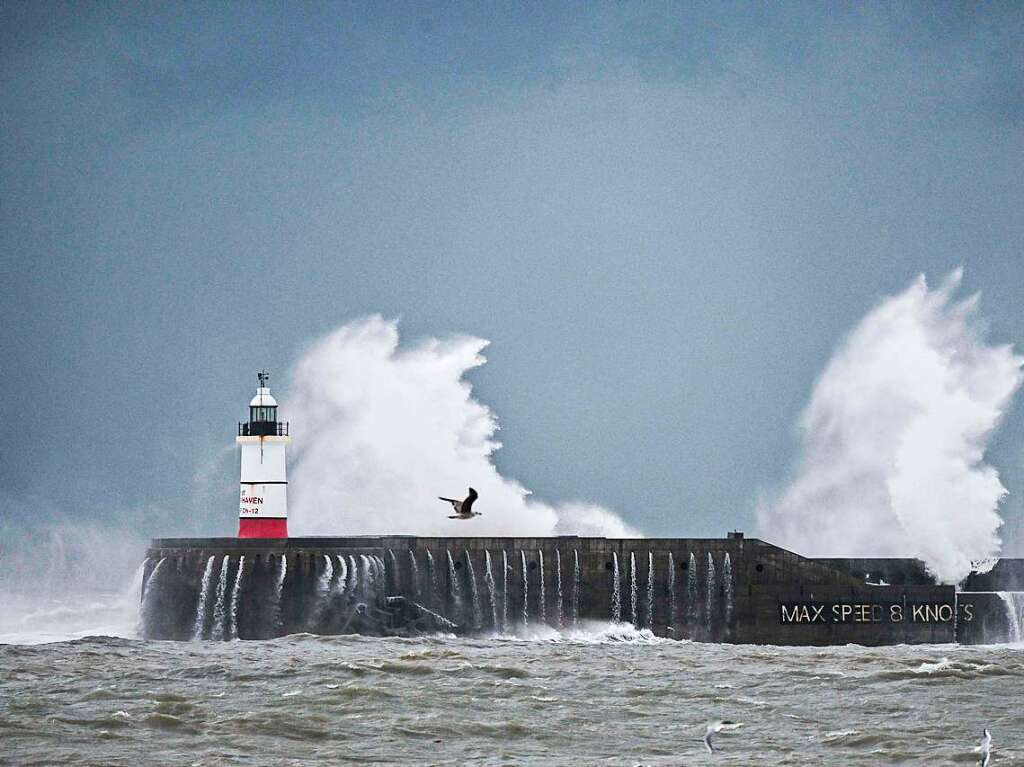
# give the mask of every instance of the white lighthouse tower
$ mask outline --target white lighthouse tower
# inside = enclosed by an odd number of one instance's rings
[[[290,442],[287,422],[279,422],[277,416],[277,404],[267,385],[270,376],[265,371],[258,374],[259,388],[250,402],[248,422],[239,422],[236,442],[241,446],[240,471],[239,538],[288,538],[287,519],[286,445]]]

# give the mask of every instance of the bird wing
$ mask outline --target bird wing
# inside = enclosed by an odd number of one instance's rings
[[[476,499],[476,495],[468,495],[467,498],[460,502],[459,512],[470,513],[473,505]]]
[[[451,504],[456,513],[462,514],[462,510],[463,502],[455,499],[446,498],[442,497],[438,497],[439,499],[447,502]]]

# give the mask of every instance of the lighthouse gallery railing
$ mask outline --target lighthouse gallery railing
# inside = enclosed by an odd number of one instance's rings
[[[238,422],[238,436],[289,436],[289,422],[282,422],[257,421],[255,422]]]

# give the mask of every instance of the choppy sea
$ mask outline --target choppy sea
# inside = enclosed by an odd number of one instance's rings
[[[15,606],[0,624],[0,765],[339,765],[344,764],[479,765],[947,765],[979,763],[972,750],[985,726],[993,733],[993,765],[1024,765],[1024,648],[1012,646],[931,646],[803,648],[693,644],[659,639],[624,625],[590,624],[575,632],[469,639],[441,636],[413,639],[295,635],[265,642],[156,642],[133,639],[127,604],[100,600]],[[707,754],[701,741],[707,723],[718,718],[742,722],[742,728],[716,736],[717,754]]]

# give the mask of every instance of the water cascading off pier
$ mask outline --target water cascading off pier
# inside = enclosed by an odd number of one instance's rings
[[[141,614],[146,635],[153,638],[226,640],[265,638],[303,631],[328,634],[406,635],[438,631],[461,634],[520,633],[531,635],[542,629],[570,629],[589,622],[625,621],[662,637],[710,641],[810,643],[906,641],[948,641],[953,627],[942,620],[955,608],[952,588],[935,586],[871,587],[850,573],[812,561],[754,539],[596,539],[571,537],[526,539],[379,537],[287,539],[287,543],[237,539],[155,540],[144,571]],[[885,610],[898,601],[915,620],[872,627],[854,623],[854,616],[879,616],[885,599]],[[850,619],[843,625],[820,620],[834,609]]]

